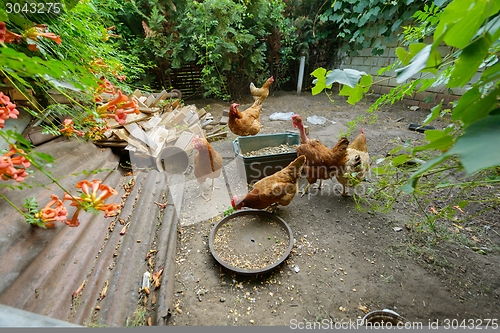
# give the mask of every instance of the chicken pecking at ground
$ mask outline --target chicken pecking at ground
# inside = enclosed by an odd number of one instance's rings
[[[347,149],[347,160],[344,167],[342,168],[342,172],[336,176],[337,180],[342,184],[343,188],[342,196],[349,196],[346,190],[347,187],[354,187],[367,178],[370,168],[370,159],[367,147],[367,143],[365,133],[363,129],[361,129],[360,133],[349,145]]]
[[[292,116],[292,125],[299,130],[301,140],[301,144],[296,149],[298,156],[306,156],[307,160],[304,170],[308,184],[302,191],[302,196],[306,194],[311,184],[314,184],[320,178],[320,183],[319,188],[321,188],[323,178],[324,179],[331,179],[337,175],[347,161],[347,148],[349,144],[349,140],[344,137],[338,140],[337,144],[331,149],[327,147],[318,140],[316,139],[309,139],[306,135],[302,119],[300,115],[296,114]]]
[[[200,186],[200,194],[196,197],[202,196],[207,201],[211,200],[211,195],[217,187],[214,186],[214,180],[220,176],[222,171],[223,162],[221,154],[213,149],[206,139],[196,135],[193,139],[193,143],[194,147],[197,151],[194,156],[194,174]],[[213,179],[212,180],[211,190],[209,198],[205,197],[202,184],[209,178]]]
[[[259,101],[261,105],[263,101],[268,97],[270,90],[270,85],[274,82],[274,78],[272,75],[270,78],[266,80],[262,87],[258,88],[257,88],[252,81],[250,84],[250,91],[254,99],[254,101]]]
[[[273,174],[261,179],[255,183],[252,190],[245,197],[240,199],[236,195],[231,199],[231,204],[234,209],[240,209],[243,207],[258,209],[264,209],[269,207],[276,208],[277,205],[287,206],[291,202],[298,190],[298,182],[301,176],[302,169],[306,161],[306,156],[299,156],[286,167],[279,171]]]
[[[259,101],[255,101],[252,105],[243,112],[239,111],[237,107],[241,104],[233,103],[230,107],[228,125],[229,129],[235,134],[241,136],[256,135],[261,129],[261,125],[260,118],[262,111],[262,105]]]

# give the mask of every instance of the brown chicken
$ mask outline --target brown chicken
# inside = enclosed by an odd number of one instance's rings
[[[347,148],[349,144],[349,140],[345,137],[341,138],[333,148],[329,148],[316,139],[309,139],[305,132],[301,116],[299,115],[292,115],[292,123],[294,127],[299,129],[301,140],[301,144],[296,149],[298,156],[306,156],[307,160],[304,170],[308,184],[302,192],[302,196],[306,194],[311,184],[314,184],[320,178],[320,183],[319,188],[321,188],[323,178],[324,179],[329,179],[335,177],[340,171],[347,161]]]
[[[250,84],[250,91],[255,101],[259,101],[261,105],[263,101],[268,97],[270,89],[270,85],[274,82],[274,78],[272,75],[263,85],[262,87],[258,88],[257,88],[252,81]]]
[[[343,188],[342,196],[347,196],[349,195],[346,190],[347,187],[354,187],[367,178],[370,168],[370,159],[367,147],[366,137],[363,128],[360,133],[349,145],[347,149],[347,160],[340,173],[336,175],[337,180],[342,184]]]
[[[298,190],[298,182],[300,178],[303,167],[306,161],[306,156],[299,156],[286,167],[279,171],[258,181],[254,184],[253,188],[244,198],[240,199],[235,195],[231,200],[231,204],[234,209],[240,209],[243,207],[258,209],[264,209],[270,206],[274,208],[278,205],[287,206],[291,202]]]
[[[223,162],[221,154],[213,149],[207,140],[196,135],[193,139],[193,143],[194,147],[197,151],[194,156],[194,174],[197,180],[200,184],[200,192],[197,197],[201,196],[207,201],[211,199],[211,195],[217,187],[214,186],[214,179],[219,177],[221,175]],[[203,190],[203,184],[207,178],[212,178],[211,193],[209,198],[205,197]]]
[[[241,104],[233,103],[230,107],[228,125],[229,129],[235,134],[241,136],[256,135],[261,129],[261,125],[260,118],[262,111],[262,105],[256,100],[252,105],[243,112],[239,111],[237,107]]]

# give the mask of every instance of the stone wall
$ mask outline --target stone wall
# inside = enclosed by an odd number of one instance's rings
[[[384,43],[387,47],[382,55],[377,56],[372,54],[372,48],[363,49],[357,56],[350,57],[345,54],[339,55],[340,62],[336,67],[341,69],[350,68],[365,72],[373,76],[373,81],[377,83],[372,86],[371,93],[378,95],[387,93],[398,84],[395,77],[396,74],[394,70],[385,73],[380,76],[377,74],[380,69],[396,62],[397,58],[395,51],[398,46],[397,42],[388,42],[385,38]],[[403,103],[408,106],[417,106],[423,109],[430,109],[443,99],[443,105],[456,100],[468,89],[470,85],[457,89],[450,90],[442,85],[434,87],[430,87],[427,91],[416,93],[411,96],[405,96]],[[442,56],[448,53],[448,48],[444,46],[439,49]],[[474,82],[479,79],[481,73],[479,72],[470,82]],[[428,73],[424,74],[418,74],[419,76],[426,75],[426,77],[433,74]]]

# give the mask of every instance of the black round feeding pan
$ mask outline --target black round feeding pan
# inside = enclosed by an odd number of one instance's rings
[[[294,243],[292,231],[285,221],[279,217],[266,211],[243,209],[223,218],[211,230],[209,237],[209,245],[211,253],[217,262],[227,269],[239,274],[261,274],[269,272],[278,266],[289,256]]]

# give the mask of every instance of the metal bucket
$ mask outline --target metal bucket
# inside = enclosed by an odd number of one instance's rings
[[[165,172],[173,174],[182,174],[186,173],[189,169],[189,156],[186,151],[180,148],[175,146],[171,146],[163,149],[158,155],[156,159],[156,166],[159,172]]]
[[[387,309],[377,310],[368,313],[363,317],[362,322],[362,326],[373,327],[403,327],[408,321],[397,313],[391,310]]]

